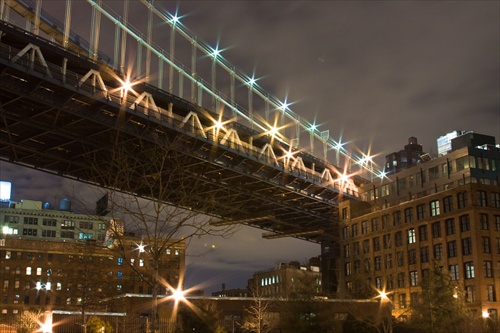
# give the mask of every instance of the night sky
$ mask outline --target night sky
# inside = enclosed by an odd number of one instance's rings
[[[259,85],[278,98],[294,103],[290,108],[298,115],[320,125],[319,130],[329,130],[333,139],[349,142],[348,149],[378,155],[375,161],[382,163],[385,155],[403,148],[409,137],[416,136],[426,152],[437,154],[436,138],[454,130],[468,130],[494,136],[500,142],[500,2],[496,1],[274,1],[184,1],[179,3],[154,0],[155,6],[179,15],[182,21],[199,39],[224,50],[222,55],[243,72],[258,79]],[[262,240],[260,230],[243,227],[229,239],[198,239],[193,241],[189,250],[186,287],[208,280],[212,285],[201,287],[208,291],[219,290],[222,283],[228,288],[245,287],[253,272],[270,268],[278,261],[305,260],[319,254],[320,246],[297,240]],[[80,184],[0,161],[0,179],[13,182],[13,200],[34,199],[53,202],[65,197],[90,195],[91,191]],[[43,1],[44,5],[56,7],[55,12],[64,12],[62,1]]]

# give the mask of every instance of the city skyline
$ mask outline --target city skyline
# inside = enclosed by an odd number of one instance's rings
[[[301,116],[320,125],[320,130],[329,130],[332,137],[353,142],[353,148],[380,154],[377,161],[388,153],[400,150],[411,136],[417,136],[425,151],[436,153],[435,139],[457,128],[495,136],[498,144],[500,135],[499,68],[499,4],[495,2],[454,3],[332,2],[223,2],[184,2],[177,4],[157,0],[155,4],[173,12],[178,11],[182,21],[203,40],[212,43],[219,41],[225,57],[249,74],[255,69],[256,79],[269,91],[294,103],[291,108]],[[218,290],[223,282],[229,288],[244,287],[254,271],[271,268],[275,261],[305,260],[319,253],[319,246],[296,240],[260,240],[262,231],[245,227],[229,239],[204,239],[192,246],[204,255],[188,258],[188,274],[194,274],[193,285],[199,276],[215,280],[211,288]],[[14,182],[14,199],[38,199],[30,195],[51,192],[47,199],[60,198],[86,191],[62,178],[42,179],[48,176],[0,161],[0,179]],[[213,272],[226,272],[227,276],[214,277]],[[334,162],[333,154],[329,154],[329,161]],[[270,253],[276,257],[261,258]]]

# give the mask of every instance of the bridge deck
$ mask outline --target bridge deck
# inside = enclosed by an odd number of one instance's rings
[[[83,181],[103,185],[102,180],[93,177],[89,169],[88,156],[103,158],[102,163],[125,144],[130,147],[146,144],[150,148],[160,143],[154,139],[159,133],[171,142],[179,142],[178,150],[182,151],[185,175],[196,181],[199,196],[215,195],[218,204],[205,213],[221,217],[222,223],[243,223],[273,232],[274,236],[288,235],[315,242],[335,238],[338,219],[337,202],[344,196],[355,198],[355,193],[340,187],[338,182],[326,182],[321,174],[322,170],[330,170],[335,179],[335,167],[305,152],[296,152],[305,167],[286,163],[285,155],[290,148],[250,129],[233,122],[221,134],[213,130],[213,121],[219,116],[148,84],[135,85],[134,90],[147,93],[154,98],[154,104],[134,103],[135,96],[124,97],[117,75],[109,67],[3,22],[0,27],[3,34],[0,45],[0,116],[0,159]],[[106,89],[92,83],[92,79],[81,81],[93,69],[103,81]],[[266,146],[272,147],[275,158],[266,155]],[[19,53],[28,46],[32,46],[25,54]],[[196,199],[193,195],[191,206],[196,207]],[[191,121],[190,114],[201,123]],[[135,154],[145,154],[136,149]]]

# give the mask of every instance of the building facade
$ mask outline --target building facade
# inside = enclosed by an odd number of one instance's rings
[[[99,302],[103,299],[127,293],[142,294],[151,294],[152,264],[150,256],[139,237],[126,236],[120,243],[120,248],[112,241],[107,227],[111,224],[108,218],[74,213],[69,210],[55,210],[47,206],[43,207],[41,202],[28,200],[20,203],[9,203],[0,208],[0,223],[2,232],[0,236],[0,285],[2,292],[0,311],[3,318],[18,314],[25,310],[41,309],[46,310],[88,311],[106,307]],[[185,269],[185,242],[172,239],[172,246],[168,247],[158,263],[158,270],[161,280],[176,288]],[[168,292],[166,283],[158,291],[161,296]],[[68,207],[61,204],[61,208]]]
[[[362,186],[360,190],[363,202],[346,201],[339,204],[341,233],[341,268],[339,274],[339,293],[341,297],[367,297],[375,295],[377,291],[387,291],[393,303],[395,316],[403,314],[418,298],[423,280],[436,264],[456,282],[456,286],[465,292],[465,300],[476,312],[496,316],[500,310],[499,294],[500,278],[500,149],[490,144],[479,147],[467,146],[393,174],[385,178]]]
[[[307,265],[302,265],[297,262],[290,262],[288,263],[279,263],[272,269],[254,273],[253,277],[248,282],[248,289],[255,295],[260,297],[281,298],[285,299],[298,297],[304,295],[311,297],[320,294],[322,289],[321,284],[321,273],[318,264],[310,263]]]

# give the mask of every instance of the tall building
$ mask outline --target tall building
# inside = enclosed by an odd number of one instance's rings
[[[104,298],[112,298],[122,294],[151,294],[152,290],[148,282],[152,277],[152,263],[148,252],[144,250],[141,238],[132,236],[124,236],[119,252],[108,231],[108,226],[124,225],[122,221],[112,221],[102,216],[71,213],[69,202],[64,200],[57,210],[38,201],[25,200],[21,202],[5,202],[0,208],[0,287],[2,291],[0,310],[2,317],[8,317],[32,309],[81,311],[101,308],[106,305],[98,302]],[[159,274],[162,280],[175,287],[180,283],[179,278],[185,270],[185,242],[172,239],[172,246],[166,248],[159,262]],[[159,292],[161,296],[168,292],[165,284]]]
[[[476,135],[488,139],[476,141],[455,138],[458,144],[444,155],[401,170],[383,179],[362,185],[359,191],[364,202],[346,201],[340,203],[340,226],[341,268],[339,274],[339,293],[341,297],[370,297],[378,290],[389,290],[394,306],[394,312],[397,316],[405,312],[410,305],[418,299],[422,281],[437,263],[465,293],[465,300],[476,312],[496,316],[500,308],[499,296],[500,278],[500,148],[491,143],[491,137]]]
[[[422,161],[422,155],[424,155],[422,145],[418,144],[418,140],[414,137],[410,137],[408,140],[408,144],[404,146],[404,149],[390,154],[385,157],[386,162],[385,169],[386,173],[391,174],[401,171],[402,169],[406,169],[416,165]]]

